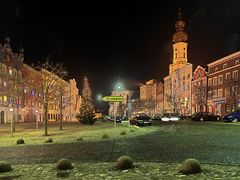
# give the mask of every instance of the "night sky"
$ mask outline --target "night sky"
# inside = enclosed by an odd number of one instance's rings
[[[131,88],[139,82],[142,82],[151,78],[163,79],[168,73],[168,66],[171,61],[172,46],[172,36],[175,31],[174,24],[177,19],[177,12],[179,7],[182,7],[183,17],[186,23],[186,31],[189,36],[189,41],[188,55],[189,61],[195,65],[199,64],[204,66],[208,63],[240,49],[240,1],[236,0],[216,1],[203,0],[193,1],[164,1],[146,1],[52,1],[27,1],[23,0],[19,1],[1,0],[0,5],[0,33],[1,41],[7,34],[11,39],[12,47],[16,52],[21,45],[25,50],[25,63],[30,64],[45,60],[48,55],[53,62],[63,62],[69,73],[69,78],[75,77],[81,89],[83,76],[86,75],[89,79],[93,91],[94,97],[98,92],[108,96],[113,88],[113,84],[120,78],[127,88]]]

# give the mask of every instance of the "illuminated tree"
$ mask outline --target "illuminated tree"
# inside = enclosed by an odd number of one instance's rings
[[[240,92],[239,88],[240,86],[240,80],[236,78],[232,78],[228,80],[227,81],[226,83],[228,88],[226,88],[228,98],[229,96],[232,102],[233,107],[232,108],[233,111],[239,108],[237,107],[238,103],[238,96]]]
[[[91,91],[89,83],[87,77],[84,77],[84,83],[82,93],[82,103],[80,109],[80,114],[78,114],[76,118],[83,124],[94,124],[95,120],[94,116],[94,106],[92,104]]]
[[[212,90],[213,89],[210,85],[209,87],[206,83],[203,83],[203,81],[198,81],[196,85],[194,85],[193,90],[194,95],[194,99],[196,103],[199,107],[199,111],[202,112],[204,112],[204,107],[207,107],[205,108],[206,112],[208,111],[207,104],[209,103],[207,103],[209,99],[211,99],[213,95]]]
[[[46,62],[42,64],[38,67],[40,71],[42,80],[41,87],[42,100],[44,116],[43,118],[44,120],[44,135],[47,136],[48,134],[48,129],[47,125],[48,117],[48,112],[49,104],[52,103],[56,103],[59,91],[59,88],[61,84],[61,79],[62,79],[67,76],[67,72],[64,68],[62,64],[54,64],[48,60]]]

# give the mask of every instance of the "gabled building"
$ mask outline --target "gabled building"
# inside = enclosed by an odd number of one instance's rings
[[[22,68],[24,59],[23,50],[24,49],[20,49],[18,53],[14,53],[11,48],[10,44],[10,40],[7,36],[3,45],[0,44],[0,123],[7,123],[11,121],[11,120],[18,121],[22,121],[22,109],[24,105],[23,102],[22,97],[23,89],[22,85],[23,83]]]
[[[219,115],[223,116],[237,109],[240,109],[240,73],[240,51],[234,53],[208,64],[208,85],[212,87],[212,97],[209,101],[208,107],[209,111]]]

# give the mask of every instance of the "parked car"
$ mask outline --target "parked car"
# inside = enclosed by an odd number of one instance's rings
[[[223,117],[223,120],[226,122],[236,122],[240,121],[240,110],[236,110],[238,111],[235,111]]]
[[[150,116],[144,114],[142,115],[137,115],[134,117],[130,119],[130,124],[133,125],[142,126],[147,125],[151,126],[152,125],[152,121],[150,117]]]
[[[161,120],[161,115],[159,114],[155,114],[152,118],[152,120]]]
[[[209,112],[199,112],[194,114],[193,114],[191,118],[193,122],[194,121],[217,121],[221,120],[221,117],[218,115],[213,114]]]
[[[180,120],[180,115],[179,114],[171,113],[164,113],[161,118],[161,121],[167,122],[170,121],[176,121]]]
[[[110,117],[105,121],[108,122],[115,122],[115,119]],[[116,123],[121,123],[121,120],[117,115],[116,119]]]

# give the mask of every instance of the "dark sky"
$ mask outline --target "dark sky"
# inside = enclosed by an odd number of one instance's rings
[[[177,11],[180,6],[183,12],[183,18],[186,22],[186,30],[189,36],[189,43],[188,54],[189,61],[195,65],[206,65],[207,63],[239,50],[240,46],[240,1],[236,0],[217,1],[211,0],[201,0],[195,1],[191,0],[175,1],[152,1],[148,0],[142,1],[119,1],[115,0],[107,1],[70,1],[54,1],[50,0],[46,1],[6,0],[0,0],[0,35],[2,40],[6,34],[10,36],[13,49],[16,50],[22,45],[25,50],[25,62],[29,64],[44,60],[49,55],[51,60],[55,62],[63,62],[69,73],[69,77],[75,77],[81,89],[83,75],[88,75],[94,95],[97,93],[109,94],[119,76],[127,88],[131,84],[152,78],[162,79],[168,72],[168,66],[171,60],[171,53],[172,35],[175,31],[174,24],[177,19]]]

